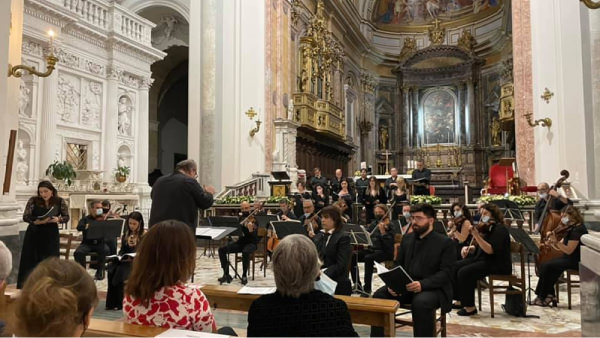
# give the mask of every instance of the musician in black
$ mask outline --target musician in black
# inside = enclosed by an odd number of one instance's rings
[[[559,212],[564,209],[567,205],[573,205],[572,201],[558,193],[555,189],[550,189],[548,183],[542,181],[537,187],[539,199],[535,206],[534,213],[535,226],[533,232],[536,233],[540,231],[540,225],[542,224],[543,220],[540,219],[548,201],[552,196],[551,203],[548,207],[547,212]]]
[[[329,197],[327,193],[327,189],[323,185],[319,184],[314,185],[315,189],[313,191],[312,198],[314,202],[314,207],[317,212],[329,204]]]
[[[392,219],[395,220],[402,216],[402,206],[409,203],[409,200],[406,187],[402,186],[395,190],[392,196],[392,200],[390,200],[390,204],[394,205],[392,213]]]
[[[348,221],[352,219],[352,205],[354,201],[354,195],[351,190],[350,186],[349,179],[343,179],[340,183],[340,189],[338,193],[336,201],[343,200],[346,205],[346,209],[342,211],[349,216]]]
[[[502,213],[495,204],[485,204],[481,209],[481,219],[477,227],[471,226],[470,232],[477,244],[466,246],[461,249],[462,260],[456,262],[453,268],[455,298],[459,301],[452,306],[461,309],[456,313],[461,316],[470,316],[477,313],[474,294],[477,281],[491,274],[498,274],[503,275],[511,273],[512,267],[510,245],[510,237],[508,229],[505,225]]]
[[[364,205],[366,212],[367,219],[367,223],[370,223],[374,218],[374,209],[375,205],[380,204],[387,204],[387,198],[383,188],[379,184],[375,176],[371,176],[369,179],[369,184],[365,193],[362,200],[362,204]]]
[[[324,192],[328,193],[326,188],[328,187],[328,180],[326,177],[322,176],[320,168],[316,167],[315,167],[313,172],[314,174],[310,182],[311,189],[314,195],[317,185],[321,185],[326,191]]]
[[[335,177],[330,181],[330,189],[333,200],[336,201],[338,200],[338,194],[341,189],[341,185],[342,181],[345,181],[342,170],[340,169],[336,169],[335,173]]]
[[[280,209],[277,213],[277,215],[280,219],[285,221],[292,220],[296,220],[297,218],[294,212],[291,208],[289,199],[285,198],[284,198],[279,201],[279,205]]]
[[[298,181],[296,185],[297,185],[297,189],[298,191],[293,195],[294,201],[294,215],[299,216],[303,214],[303,200],[307,199],[309,200],[311,199],[311,195],[306,189],[305,185],[302,181]]]
[[[395,192],[398,188],[406,185],[406,183],[403,178],[398,176],[398,172],[397,168],[391,168],[390,171],[391,176],[385,181],[385,188],[386,196],[388,200],[392,200]]]
[[[535,292],[537,296],[533,303],[534,305],[543,306],[556,306],[557,302],[554,286],[559,278],[565,270],[569,269],[578,270],[580,259],[581,236],[588,233],[586,227],[583,223],[583,218],[579,211],[574,206],[568,205],[562,210],[561,217],[561,227],[568,227],[562,240],[558,240],[554,233],[549,234],[547,244],[562,252],[563,256],[552,259],[542,263],[539,269],[539,279]]]
[[[362,168],[360,172],[360,178],[356,180],[355,185],[357,195],[357,199],[358,201],[362,201],[362,199],[368,187],[368,183],[367,170],[366,168]]]
[[[302,205],[303,207],[303,213],[299,220],[301,224],[307,231],[307,235],[312,238],[321,230],[322,226],[320,217],[317,215],[315,215],[315,207],[311,199],[304,200]]]
[[[105,257],[110,253],[109,248],[103,238],[88,238],[88,231],[90,224],[94,221],[104,221],[105,219],[101,201],[93,201],[90,206],[90,213],[79,221],[77,226],[77,230],[82,232],[82,242],[76,249],[74,253],[74,258],[82,267],[86,268],[86,257],[91,253],[96,253],[96,261],[97,267],[95,277],[98,281],[104,279],[105,263]]]
[[[393,260],[394,252],[394,238],[398,230],[389,219],[384,219],[385,216],[389,217],[387,205],[381,204],[377,204],[374,209],[375,219],[366,229],[370,234],[373,245],[365,250],[361,250],[352,256],[351,275],[353,283],[357,283],[360,289],[360,281],[358,265],[358,261],[365,261],[365,267],[364,284],[362,288],[367,295],[371,293],[372,276],[374,267],[374,262],[383,262],[389,260]]]
[[[436,309],[441,307],[442,312],[447,312],[451,311],[452,286],[450,277],[452,265],[455,261],[453,245],[448,237],[434,231],[435,211],[430,204],[422,204],[411,207],[411,215],[413,232],[404,236],[396,264],[400,264],[414,281],[406,285],[407,292],[399,295],[386,285],[374,293],[373,298],[394,299],[398,300],[402,306],[411,304],[413,324],[413,336],[418,337],[435,336],[435,317]],[[383,336],[383,327],[371,327],[371,337]]]
[[[337,282],[335,294],[340,295],[351,295],[351,284],[348,275],[348,270],[350,263],[352,252],[349,235],[343,231],[343,223],[338,209],[332,206],[324,208],[321,213],[323,230],[316,235],[313,239],[317,247],[318,252],[323,264],[324,272],[328,277]]]
[[[247,284],[247,274],[249,266],[250,256],[254,251],[256,251],[259,240],[258,233],[257,234],[258,227],[255,223],[247,222],[241,225],[242,234],[236,242],[234,242],[218,249],[220,263],[224,273],[222,277],[218,279],[219,283],[230,283],[233,279],[229,274],[229,264],[227,256],[230,253],[242,253],[242,269],[243,269],[241,282],[243,285]],[[249,202],[242,202],[240,206],[241,212],[239,216],[240,222],[244,222],[250,215],[250,206]]]
[[[420,180],[414,183],[414,188],[413,195],[430,195],[429,185],[431,180],[431,171],[423,166],[425,165],[422,160],[417,160],[417,169],[414,170],[412,174],[412,180]]]

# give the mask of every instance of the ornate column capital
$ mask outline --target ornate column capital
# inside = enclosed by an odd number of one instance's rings
[[[112,80],[119,81],[123,75],[123,70],[119,68],[115,67],[110,67],[107,71],[108,76],[106,77],[110,80]]]
[[[155,80],[153,78],[149,77],[143,77],[142,79],[141,77],[139,84],[139,88],[143,90],[147,90],[151,87]]]

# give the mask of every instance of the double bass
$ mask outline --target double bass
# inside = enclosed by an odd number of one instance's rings
[[[535,266],[536,274],[539,275],[539,269],[540,265],[554,258],[560,257],[564,254],[560,251],[547,244],[548,234],[557,229],[561,224],[561,216],[559,211],[550,210],[549,207],[555,197],[548,195],[548,199],[539,220],[540,224],[540,253],[535,256]],[[568,171],[563,169],[560,173],[561,177],[556,182],[549,190],[554,190],[559,188],[567,180],[570,175]]]

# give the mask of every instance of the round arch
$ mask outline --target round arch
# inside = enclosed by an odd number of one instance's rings
[[[122,6],[126,7],[135,12],[138,13],[143,10],[150,7],[154,7],[158,6],[165,7],[172,9],[182,16],[189,24],[190,20],[190,10],[189,5],[180,0],[125,0],[122,4]],[[190,0],[195,1],[197,0]]]

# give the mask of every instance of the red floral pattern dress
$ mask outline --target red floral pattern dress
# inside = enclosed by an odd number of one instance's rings
[[[140,325],[210,332],[216,329],[216,324],[208,301],[202,292],[199,287],[181,284],[177,284],[173,286],[164,287],[157,291],[147,307],[142,304],[139,300],[135,299],[129,295],[125,295],[123,302],[123,311],[128,323]]]

